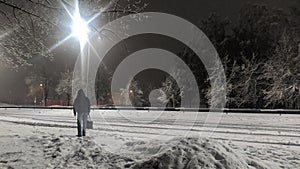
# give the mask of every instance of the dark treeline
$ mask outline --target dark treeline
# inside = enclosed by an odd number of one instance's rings
[[[224,68],[226,72],[227,84],[227,98],[228,100],[227,107],[236,108],[277,108],[300,109],[300,69],[299,65],[300,57],[300,5],[287,11],[271,8],[264,5],[252,4],[246,4],[241,8],[238,21],[234,23],[228,19],[224,19],[217,14],[213,14],[206,20],[201,22],[200,26],[216,47],[222,60]]]
[[[240,10],[238,20],[234,21],[220,16],[216,13],[212,13],[207,19],[201,21],[198,25],[209,38],[216,48],[220,56],[226,74],[227,82],[227,103],[226,107],[233,108],[275,108],[300,109],[300,69],[299,65],[300,61],[300,5],[288,10],[278,9],[259,4],[245,4]],[[189,66],[193,72],[198,82],[199,88],[203,97],[201,105],[209,106],[211,102],[209,81],[201,63],[190,49],[186,48],[178,54]],[[161,96],[158,98],[169,107],[180,106],[180,101],[182,94],[174,79],[166,76],[165,81],[161,83]],[[130,91],[135,91],[131,100],[135,106],[150,106],[149,99],[149,91],[154,89],[149,85],[145,85],[139,79],[135,79],[131,84]],[[109,98],[105,99],[101,97],[103,102],[108,102]],[[98,93],[98,96],[106,96],[104,93]],[[180,69],[177,70],[180,77]]]

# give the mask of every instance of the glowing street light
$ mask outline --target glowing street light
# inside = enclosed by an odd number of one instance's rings
[[[43,83],[40,83],[39,85],[42,91],[42,95],[41,104],[42,106],[43,101],[45,103],[45,89]],[[45,105],[45,106],[46,106],[47,105]]]
[[[80,43],[81,50],[83,50],[84,45],[88,42],[88,35],[90,31],[88,25],[99,16],[103,13],[102,12],[110,6],[111,6],[114,1],[112,1],[99,12],[97,13],[87,21],[82,18],[80,14],[78,2],[78,0],[75,0],[75,5],[74,12],[69,11],[68,7],[66,6],[64,1],[59,1],[62,3],[61,4],[67,13],[71,18],[72,19],[72,23],[71,27],[72,31],[69,35],[52,46],[49,50],[52,51],[61,45],[72,37],[74,37],[78,39]],[[2,36],[1,34],[0,39]]]
[[[76,6],[75,13],[73,14],[72,19],[73,23],[72,28],[72,33],[71,35],[79,40],[81,48],[83,48],[85,44],[88,40],[88,32],[89,34],[88,22],[83,19],[80,14],[79,9],[77,4]]]

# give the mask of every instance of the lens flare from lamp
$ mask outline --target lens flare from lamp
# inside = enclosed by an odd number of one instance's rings
[[[80,43],[81,49],[84,46],[88,39],[89,28],[88,27],[88,22],[85,21],[80,15],[79,10],[76,10],[76,11],[73,17],[72,18],[73,22],[72,29],[72,36],[78,39]]]

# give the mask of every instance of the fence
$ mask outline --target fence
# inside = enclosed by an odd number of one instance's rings
[[[231,109],[227,108],[219,109],[199,108],[174,108],[154,107],[119,107],[112,106],[108,107],[91,107],[91,110],[134,110],[155,111],[171,111],[169,112],[176,111],[181,111],[186,112],[184,111],[193,112],[220,112],[228,114],[229,113],[240,113],[259,114],[257,113],[264,114],[299,114],[300,116],[300,110],[282,109]],[[0,106],[0,109],[52,109],[50,110],[59,109],[73,109],[73,107],[71,106],[50,106],[46,107],[42,106]]]

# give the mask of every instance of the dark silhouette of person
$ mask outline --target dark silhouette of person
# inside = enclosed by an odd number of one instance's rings
[[[86,132],[87,118],[90,112],[90,102],[88,98],[89,97],[86,97],[83,90],[81,89],[77,92],[77,96],[74,102],[74,107],[73,112],[75,117],[77,112],[77,123],[78,137],[85,136],[86,136]]]

